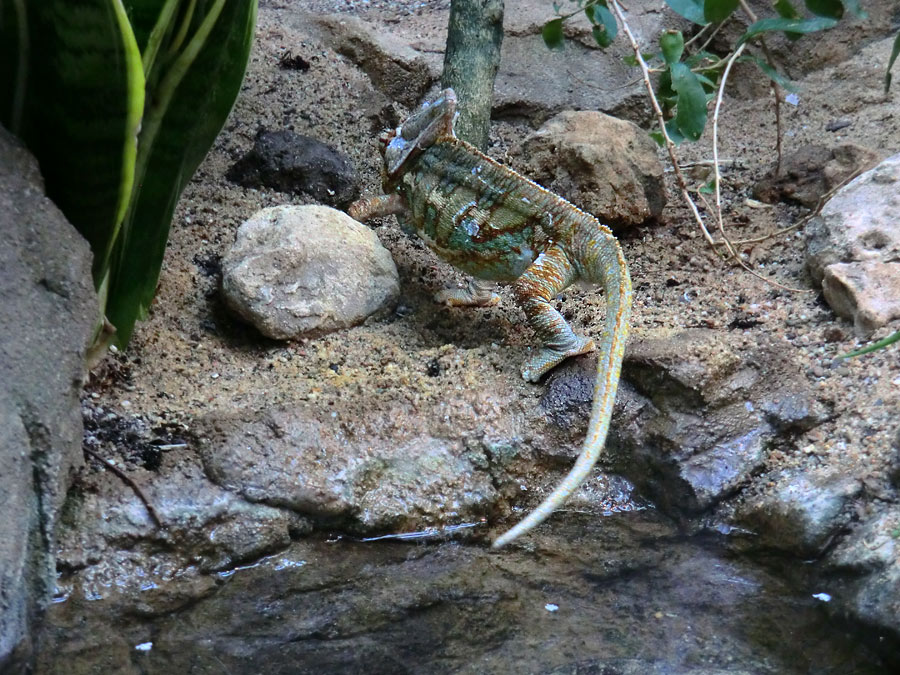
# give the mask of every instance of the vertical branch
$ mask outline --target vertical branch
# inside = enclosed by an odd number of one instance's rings
[[[487,147],[494,82],[500,59],[500,49],[502,41],[504,4],[503,0],[452,0],[442,79],[442,87],[453,87],[460,102],[456,131],[456,135],[483,150]]]
[[[775,102],[776,134],[776,175],[781,175],[782,171],[783,155],[782,146],[783,132],[781,110],[781,103],[783,98],[781,86],[776,82],[772,81],[772,86]],[[758,38],[766,60],[770,67],[774,70],[775,66],[774,59],[767,45],[764,37],[761,34]],[[752,22],[757,22],[757,17],[745,0],[739,0],[741,8]]]

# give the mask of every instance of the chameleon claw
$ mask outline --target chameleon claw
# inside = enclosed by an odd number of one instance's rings
[[[465,306],[487,307],[499,304],[501,298],[498,294],[491,292],[483,296],[475,296],[467,289],[446,289],[435,294],[434,298],[436,302],[454,307]]]
[[[491,286],[488,282],[472,278],[466,289],[446,289],[437,293],[434,299],[439,303],[454,307],[461,306],[468,306],[485,307],[497,305],[500,301],[500,296],[490,290]]]
[[[559,350],[549,347],[543,347],[538,354],[527,361],[522,370],[522,378],[530,382],[537,382],[547,373],[567,358],[591,352],[596,348],[593,340],[589,338],[577,337],[573,346],[565,350]]]

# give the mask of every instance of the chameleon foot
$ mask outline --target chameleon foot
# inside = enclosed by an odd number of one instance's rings
[[[593,340],[589,338],[577,337],[571,349],[559,350],[549,347],[543,347],[538,354],[527,361],[522,371],[522,376],[526,381],[538,382],[541,377],[567,358],[591,352],[596,348]]]
[[[497,305],[500,301],[500,296],[490,290],[489,286],[482,282],[475,280],[471,280],[466,289],[448,289],[438,292],[435,296],[435,301],[450,306],[470,306],[485,307]]]

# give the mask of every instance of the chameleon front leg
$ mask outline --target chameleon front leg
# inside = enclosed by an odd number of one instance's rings
[[[500,297],[491,290],[492,284],[487,281],[471,278],[466,289],[448,289],[438,292],[435,296],[435,301],[451,306],[475,306],[482,307],[493,306],[499,303]]]
[[[560,245],[554,245],[538,257],[514,284],[513,288],[520,305],[523,309],[529,322],[543,345],[539,353],[528,360],[521,373],[526,381],[536,382],[546,373],[567,358],[592,351],[595,347],[593,340],[576,335],[566,321],[549,303],[554,297],[578,278],[577,272]]]

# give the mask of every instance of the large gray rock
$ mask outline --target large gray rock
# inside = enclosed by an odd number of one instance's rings
[[[431,83],[437,78],[438,71],[429,67],[429,63],[417,52],[391,32],[383,30],[349,14],[318,16],[314,20],[323,31],[327,44],[340,54],[348,58],[368,75],[374,87],[394,99],[408,106],[413,106],[424,96]]]
[[[666,331],[646,332],[630,341],[606,454],[611,466],[628,477],[661,508],[681,514],[696,515],[739,491],[765,463],[767,445],[783,434],[807,430],[824,421],[825,413],[808,384],[798,376],[798,369],[784,349],[774,344],[761,347],[743,342],[740,336],[723,335],[711,330],[694,329],[675,334]],[[562,426],[570,422],[561,410],[575,410],[572,420],[584,419],[589,405],[593,375],[588,359],[563,365],[550,377],[541,406]]]
[[[565,197],[606,224],[618,229],[660,217],[666,202],[663,168],[658,158],[656,145],[644,131],[632,123],[593,111],[565,111],[552,118],[526,139],[514,154],[527,158],[524,173],[543,186]]]
[[[239,227],[236,241],[222,261],[223,274],[222,289],[227,304],[236,314],[256,327],[266,336],[276,339],[291,339],[306,335],[322,334],[360,323],[370,315],[393,304],[399,293],[399,279],[396,267],[389,253],[370,229],[337,210],[320,206],[277,206],[259,211]]]
[[[158,472],[135,470],[129,472],[153,506],[163,527],[158,527],[153,523],[144,504],[129,486],[120,481],[110,481],[106,472],[84,475],[78,495],[74,496],[59,535],[60,550],[58,566],[65,574],[79,570],[77,590],[63,578],[61,591],[64,595],[75,591],[95,599],[104,598],[112,592],[131,597],[143,614],[158,614],[173,610],[211,590],[216,583],[210,573],[227,571],[288,546],[292,537],[308,532],[311,524],[291,511],[248,502],[235,493],[215,486],[205,476],[198,460],[188,452],[174,458],[165,456]],[[174,577],[187,580],[182,586],[170,584]]]
[[[807,265],[814,279],[822,282],[825,298],[839,316],[853,320],[857,329],[867,334],[900,316],[900,230],[896,226],[896,218],[900,205],[900,153],[887,159],[873,169],[859,176],[830,199],[820,214],[807,225]]]
[[[211,415],[203,421],[203,458],[207,473],[217,483],[241,494],[245,499],[291,509],[319,523],[369,533],[387,530],[410,530],[433,525],[477,520],[494,509],[499,496],[492,483],[491,463],[501,461],[492,455],[518,443],[511,419],[505,416],[489,433],[475,406],[456,405],[451,424],[443,420],[449,410],[424,411],[400,404],[383,409],[371,405],[337,409],[295,404],[289,408],[253,413]],[[491,394],[465,396],[493,408]]]
[[[0,232],[4,233],[0,253],[0,387],[0,491],[3,505],[0,537],[0,672],[14,672],[24,667],[29,651],[29,626],[47,605],[54,586],[57,516],[70,482],[72,468],[81,463],[82,426],[79,402],[85,354],[99,312],[90,274],[91,255],[87,244],[45,195],[36,161],[10,134],[0,127]]]

